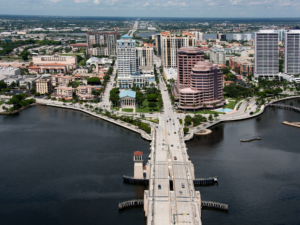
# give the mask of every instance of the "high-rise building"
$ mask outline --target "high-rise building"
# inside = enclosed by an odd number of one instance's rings
[[[198,61],[204,61],[204,53],[199,48],[195,47],[183,47],[178,50],[177,59],[177,86],[178,90],[181,89],[185,88],[190,87],[190,74],[193,67]]]
[[[242,34],[233,34],[233,40],[241,41],[242,39]]]
[[[284,29],[279,29],[275,31],[278,33],[278,37],[279,41],[283,41],[285,38],[285,33],[288,31]]]
[[[218,39],[221,40],[226,40],[226,34],[219,33],[217,36]]]
[[[160,56],[161,54],[161,34],[157,34],[155,40],[157,54]]]
[[[149,83],[154,77],[153,73],[142,72],[144,73],[140,74],[139,67],[139,59],[136,55],[137,51],[135,47],[135,42],[129,35],[123,35],[120,40],[117,40],[117,49],[118,71],[118,84],[120,88],[131,88],[134,84],[138,86],[143,87],[147,83]],[[145,55],[145,61],[142,62],[147,62],[147,55]],[[144,71],[146,71],[145,65],[144,67]],[[151,64],[150,59],[149,62]],[[148,51],[151,52],[151,50]]]
[[[250,41],[251,39],[251,34],[244,34],[244,39],[242,40],[246,41]]]
[[[136,47],[136,55],[138,59],[138,65],[141,66],[153,66],[153,47],[147,46],[143,47]]]
[[[261,31],[255,33],[255,76],[258,77],[270,78],[271,79],[278,78],[279,70],[279,60],[278,37],[278,33],[273,30],[259,30]]]
[[[217,64],[226,64],[226,53],[224,49],[222,48],[218,48],[212,47],[210,50],[210,61]]]
[[[199,42],[203,41],[204,34],[202,33],[204,32],[195,31],[191,31],[190,33],[195,35],[196,42]]]
[[[284,68],[286,74],[291,75],[300,74],[300,30],[289,30],[291,31],[285,33],[285,64]]]
[[[168,31],[161,33],[161,52],[162,66],[165,67],[176,67],[177,65],[177,51],[182,47],[192,46],[194,47],[196,43],[196,40],[195,35],[185,31],[180,35],[178,35],[172,34]]]
[[[88,45],[87,51],[89,54],[89,48],[95,48],[93,47],[101,48],[97,51],[102,52],[107,52],[109,56],[110,55],[116,55],[116,45],[117,41],[120,37],[120,36],[119,32],[115,31],[113,32],[101,32],[103,33],[97,32],[87,32],[87,47]]]
[[[178,107],[181,109],[185,109],[192,110],[204,108],[215,108],[224,105],[223,92],[223,72],[214,64],[210,62],[198,61],[193,67],[191,71],[190,78],[190,87],[185,87],[187,88],[180,89],[180,94],[179,103]]]

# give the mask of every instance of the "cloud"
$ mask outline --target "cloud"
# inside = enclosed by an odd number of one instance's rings
[[[98,5],[100,2],[100,0],[94,0],[94,4]]]
[[[57,2],[62,2],[64,0],[50,0],[50,2],[56,3]]]
[[[149,2],[147,2],[143,5],[144,7],[149,5]]]
[[[75,3],[85,3],[89,2],[89,0],[74,0]]]

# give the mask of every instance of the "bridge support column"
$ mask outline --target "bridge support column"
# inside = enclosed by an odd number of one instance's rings
[[[144,207],[145,217],[147,217],[148,207],[148,202],[149,192],[150,191],[146,190],[144,192]]]

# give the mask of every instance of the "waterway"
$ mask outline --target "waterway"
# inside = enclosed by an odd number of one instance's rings
[[[140,135],[80,112],[44,106],[33,106],[14,116],[0,116],[0,224],[17,225],[64,224],[71,225],[116,224],[145,224],[143,208],[135,208],[118,212],[118,202],[143,197],[144,187],[122,183],[122,175],[133,175],[133,151],[144,151],[144,159],[149,155],[149,142],[142,139]],[[187,143],[189,156],[194,164],[196,177],[219,176],[219,184],[211,187],[197,187],[203,200],[217,201],[229,204],[229,213],[205,210],[202,211],[202,224],[299,224],[300,200],[300,186],[299,175],[300,167],[299,128],[282,125],[282,121],[300,121],[300,114],[292,111],[268,108],[263,115],[249,120],[221,124],[214,127],[212,135],[197,137]],[[246,139],[259,136],[263,140],[240,144],[240,139]],[[283,103],[300,107],[300,100],[290,100]]]

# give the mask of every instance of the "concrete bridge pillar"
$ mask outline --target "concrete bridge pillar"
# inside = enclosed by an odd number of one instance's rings
[[[143,152],[139,151],[135,151],[137,152],[134,152],[134,159],[133,157],[134,163],[134,179],[141,179],[145,178],[143,176]]]

